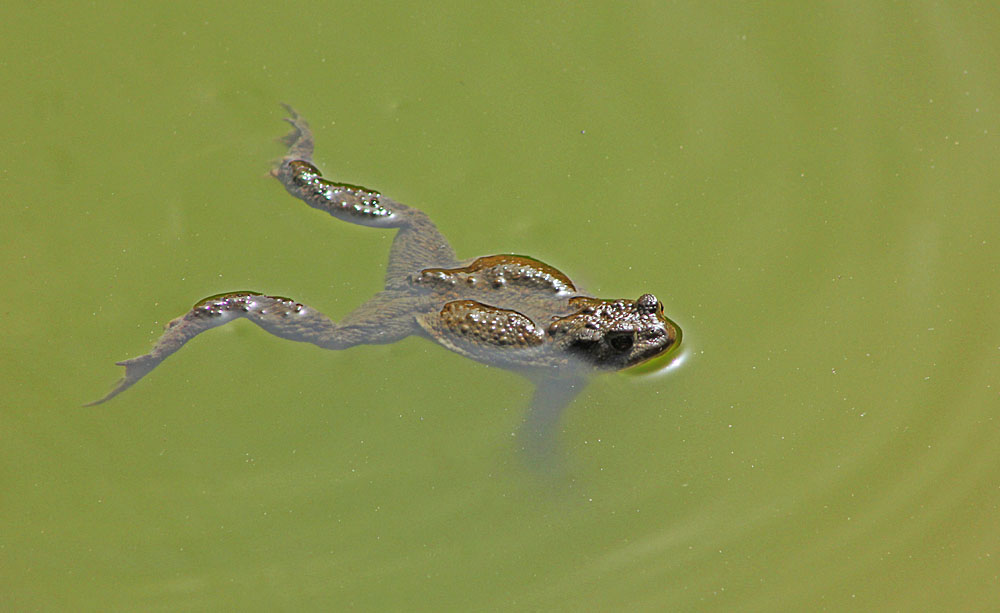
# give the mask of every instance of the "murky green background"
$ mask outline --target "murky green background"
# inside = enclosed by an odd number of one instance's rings
[[[2,339],[0,606],[3,610],[987,610],[1000,606],[1000,255],[1000,16],[991,3],[642,4],[593,5],[257,3],[6,5],[0,12]],[[106,392],[121,372],[112,362],[145,352],[166,322],[206,295],[243,288],[288,295],[339,318],[379,288],[391,233],[339,223],[293,200],[266,174],[285,131],[279,100],[295,104],[317,130],[319,164],[334,177],[371,186],[429,212],[464,257],[511,251],[545,259],[600,296],[658,295],[685,332],[686,360],[660,376],[607,375],[597,379],[563,416],[561,439],[568,477],[545,479],[517,451],[517,431],[531,388],[515,375],[465,360],[420,339],[335,353],[272,338],[244,321],[204,335],[125,395],[104,406],[80,408]]]

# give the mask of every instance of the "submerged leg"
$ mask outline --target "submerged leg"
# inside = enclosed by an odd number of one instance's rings
[[[346,318],[338,325],[321,313],[309,307],[286,298],[245,291],[217,295],[201,301],[186,314],[169,322],[164,333],[148,354],[116,363],[126,368],[126,373],[108,395],[85,406],[103,403],[129,388],[194,337],[203,332],[241,318],[247,319],[274,335],[290,340],[310,343],[326,349],[342,349],[361,344],[376,344],[393,342],[409,335],[417,330],[412,314],[413,305],[405,298],[384,291]]]
[[[311,206],[345,221],[374,227],[399,228],[391,249],[386,278],[386,288],[404,288],[407,276],[423,268],[452,266],[455,262],[452,248],[427,215],[420,211],[385,197],[376,191],[360,186],[326,180],[312,162],[314,144],[309,126],[294,110],[286,106],[290,116],[287,120],[294,128],[284,139],[290,150],[272,174],[284,184],[288,192]]]
[[[519,434],[522,439],[522,451],[526,453],[534,468],[547,472],[559,471],[561,457],[558,453],[558,425],[562,412],[583,389],[587,383],[586,377],[576,375],[568,375],[561,378],[542,378],[536,382],[536,387],[531,406],[526,414]]]

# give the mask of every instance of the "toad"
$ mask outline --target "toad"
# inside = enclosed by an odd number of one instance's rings
[[[492,255],[458,262],[450,245],[426,213],[393,200],[372,189],[325,179],[312,160],[314,145],[309,125],[287,105],[292,131],[283,140],[289,151],[271,173],[296,198],[341,220],[372,227],[397,229],[390,252],[383,290],[337,323],[313,308],[288,298],[249,291],[228,292],[200,300],[189,312],[171,321],[149,353],[117,363],[125,368],[124,376],[108,394],[90,405],[102,403],[128,389],[198,334],[243,317],[276,336],[337,351],[361,344],[387,344],[418,334],[468,358],[522,373],[537,384],[532,411],[528,415],[529,428],[537,433],[546,430],[582,387],[589,372],[625,369],[663,355],[679,344],[682,331],[664,315],[662,303],[650,292],[633,299],[601,299],[585,296],[565,274],[541,261],[521,255]]]

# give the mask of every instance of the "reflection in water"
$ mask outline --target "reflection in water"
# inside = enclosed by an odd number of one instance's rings
[[[624,371],[627,374],[644,378],[657,378],[673,372],[677,370],[690,358],[691,347],[686,344],[683,346],[678,345],[676,351],[671,351],[664,354],[645,363]]]

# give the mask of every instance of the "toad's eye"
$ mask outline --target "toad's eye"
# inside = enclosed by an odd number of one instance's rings
[[[630,350],[634,344],[634,334],[630,331],[623,331],[619,332],[612,332],[607,335],[607,342],[615,351],[622,352]]]

